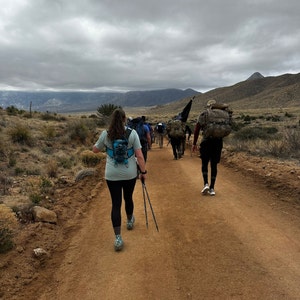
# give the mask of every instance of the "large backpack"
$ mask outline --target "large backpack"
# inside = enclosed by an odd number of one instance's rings
[[[230,134],[232,127],[232,112],[226,104],[216,104],[206,109],[199,117],[198,121],[200,125],[203,130],[203,136],[207,138],[207,137],[211,137],[222,138]]]
[[[145,145],[147,142],[146,130],[145,130],[144,126],[144,122],[142,118],[141,117],[137,117],[137,118],[132,119],[129,124],[130,128],[135,129],[139,137],[141,144],[141,145]]]
[[[125,134],[122,139],[117,139],[112,142],[112,149],[107,147],[107,153],[110,157],[114,159],[114,161],[115,165],[119,164],[123,164],[127,165],[128,163],[128,158],[132,156],[134,154],[134,150],[133,147],[132,147],[128,149],[128,139],[132,130],[129,128],[127,128]]]
[[[177,120],[172,120],[167,123],[167,128],[166,128],[168,135],[172,138],[184,138],[185,136],[185,123],[180,120],[176,119]]]

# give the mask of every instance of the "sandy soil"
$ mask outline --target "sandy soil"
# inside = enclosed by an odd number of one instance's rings
[[[110,220],[110,198],[103,178],[103,165],[99,168],[97,176],[88,178],[57,191],[57,202],[55,209],[59,216],[59,224],[31,224],[19,239],[24,244],[4,256],[0,266],[1,278],[0,299],[57,299],[61,300],[138,299],[300,299],[300,213],[299,192],[300,172],[299,165],[278,164],[275,169],[275,161],[259,158],[251,159],[246,154],[236,155],[225,151],[219,168],[215,197],[201,195],[202,179],[200,171],[201,162],[197,155],[187,151],[182,159],[174,161],[170,145],[160,150],[155,144],[149,154],[147,187],[159,229],[158,233],[148,205],[148,228],[146,227],[142,187],[138,180],[134,194],[136,223],[133,231],[127,231],[124,218],[122,228],[122,235],[125,243],[123,251],[116,253],[113,248],[114,237]],[[32,249],[39,246],[46,248],[51,256],[45,261],[38,261],[32,257]]]

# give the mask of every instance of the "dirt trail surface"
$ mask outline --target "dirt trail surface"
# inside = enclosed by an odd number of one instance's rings
[[[97,200],[93,202],[89,211],[82,220],[81,229],[73,238],[61,264],[52,281],[40,299],[271,299],[300,299],[300,235],[299,218],[290,211],[273,209],[274,197],[270,191],[257,185],[253,180],[220,165],[215,197],[201,195],[202,181],[200,171],[200,159],[187,151],[183,159],[173,161],[170,146],[160,149],[154,146],[149,154],[147,187],[159,228],[157,232],[148,206],[149,227],[146,229],[141,182],[137,182],[134,196],[136,221],[134,230],[127,231],[123,217],[122,234],[125,243],[123,251],[116,253],[113,249],[113,236],[110,219],[110,197],[106,188],[102,189]]]
[[[200,171],[201,161],[196,155],[186,151],[185,156],[177,161],[173,159],[170,145],[160,150],[155,144],[150,152],[147,165],[148,177],[146,184],[159,228],[157,233],[149,205],[147,210],[149,226],[146,228],[142,188],[139,180],[134,193],[136,222],[133,231],[126,230],[124,207],[122,205],[122,234],[124,242],[124,249],[116,254],[113,247],[114,238],[110,218],[111,203],[108,190],[104,184],[92,192],[98,195],[92,199],[88,208],[82,215],[79,229],[72,237],[65,250],[60,253],[60,258],[56,257],[55,271],[52,275],[44,273],[44,284],[41,289],[32,291],[28,299],[50,300],[55,299],[63,300],[134,299],[267,299],[300,299],[300,224],[299,211],[283,202],[278,205],[278,194],[262,185],[254,178],[220,164],[216,186],[216,196],[204,196],[200,193],[203,184]]]

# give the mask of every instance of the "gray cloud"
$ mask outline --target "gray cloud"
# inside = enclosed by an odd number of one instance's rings
[[[232,84],[246,79],[254,72],[259,71],[265,76],[275,76],[286,73],[298,73],[300,66],[300,25],[299,17],[300,3],[296,0],[281,1],[277,0],[213,0],[209,1],[191,0],[156,0],[152,1],[132,0],[91,0],[85,1],[49,0],[0,0],[1,9],[0,14],[0,89],[48,89],[71,90],[145,90],[165,88],[192,88],[201,91]]]

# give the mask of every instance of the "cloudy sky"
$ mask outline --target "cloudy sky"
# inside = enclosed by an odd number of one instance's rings
[[[231,85],[244,80],[257,71],[266,76],[276,76],[288,73],[300,73],[300,0],[129,0],[0,0],[0,89],[37,90],[80,90],[111,91],[148,90],[168,88],[193,89],[204,92],[219,87]]]

